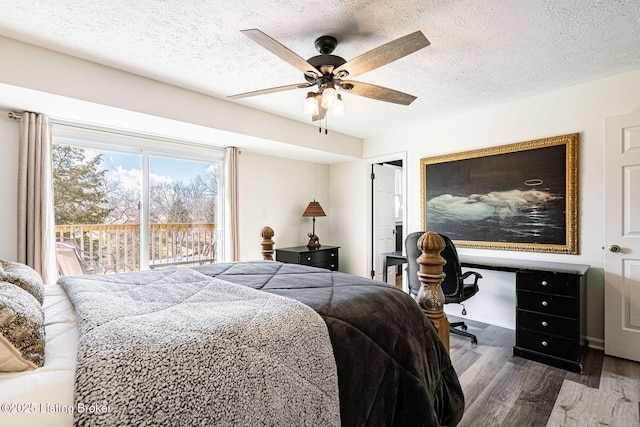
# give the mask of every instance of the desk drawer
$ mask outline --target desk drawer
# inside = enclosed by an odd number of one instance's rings
[[[558,273],[540,271],[538,272],[517,272],[516,277],[516,290],[524,290],[575,297],[577,297],[579,290],[577,276],[572,274]]]
[[[563,296],[542,294],[537,292],[517,291],[517,308],[540,313],[566,317],[575,319],[578,318],[578,305],[577,298]]]
[[[523,328],[543,333],[574,339],[579,336],[578,323],[577,319],[574,319],[538,313],[526,310],[518,309],[516,315],[516,321],[517,329]]]
[[[555,336],[523,329],[516,330],[516,346],[526,349],[572,361],[580,361],[581,351],[578,341]]]

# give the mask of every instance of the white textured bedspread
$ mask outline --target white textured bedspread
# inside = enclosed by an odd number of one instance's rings
[[[75,406],[86,410],[75,412],[75,421],[80,426],[143,425],[323,426],[340,425],[338,386],[335,362],[325,322],[314,310],[296,301],[209,277],[189,269],[178,268],[115,275],[66,277],[59,280],[77,309],[80,336],[75,384]]]

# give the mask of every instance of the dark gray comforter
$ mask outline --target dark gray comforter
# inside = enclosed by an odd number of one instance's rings
[[[328,327],[338,371],[341,421],[343,426],[423,426],[456,425],[462,416],[464,408],[464,396],[449,357],[433,326],[412,298],[400,290],[389,285],[357,276],[301,265],[258,261],[218,264],[193,268],[201,273],[228,281],[297,300],[311,307],[322,316]]]

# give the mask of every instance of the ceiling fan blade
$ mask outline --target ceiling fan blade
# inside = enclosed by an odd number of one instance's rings
[[[341,86],[341,92],[361,96],[378,100],[388,102],[404,105],[410,105],[417,97],[399,91],[371,84],[354,81],[344,81]]]
[[[228,99],[240,99],[260,95],[279,92],[284,91],[301,88],[307,88],[313,85],[310,83],[298,83],[300,84],[295,84],[284,86],[276,87],[254,91],[235,95],[227,96]]]
[[[246,30],[241,30],[241,32],[254,41],[280,58],[292,65],[303,73],[315,77],[319,77],[323,74],[301,57],[274,39],[257,29],[248,29]],[[311,75],[315,72],[315,76]]]
[[[328,109],[326,109],[320,105],[319,106],[319,113],[316,115],[312,116],[312,121],[316,121],[321,120],[326,116],[327,110]]]
[[[334,75],[338,76],[341,71],[347,71],[349,77],[353,77],[387,64],[419,50],[430,45],[430,43],[420,30],[385,44],[367,52],[340,66],[333,71]]]

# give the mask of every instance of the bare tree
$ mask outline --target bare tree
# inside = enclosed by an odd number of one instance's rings
[[[111,210],[110,215],[106,218],[106,222],[112,224],[137,224],[140,220],[140,196],[138,192],[125,188],[119,180],[109,176],[106,181],[106,188],[108,205]]]

